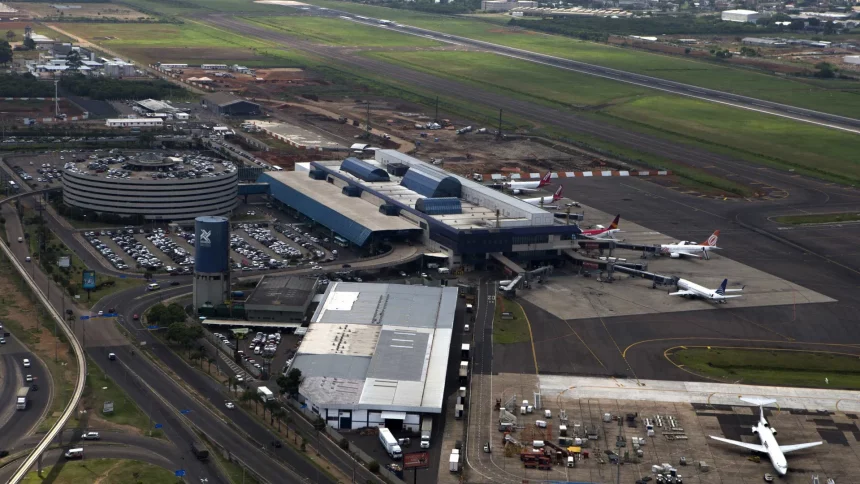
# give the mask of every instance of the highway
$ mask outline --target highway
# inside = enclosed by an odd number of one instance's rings
[[[169,457],[138,447],[102,445],[96,445],[85,448],[85,459],[128,459],[142,461],[168,469],[173,466],[173,462]],[[62,464],[67,461],[63,458],[64,449],[54,449],[46,451],[43,455],[43,466],[54,466],[47,474],[43,474],[42,482],[53,482],[62,468]],[[9,482],[14,466],[9,465],[0,469],[0,481]]]
[[[860,134],[860,119],[852,118],[783,104],[765,100],[635,73],[539,53],[507,46],[439,32],[398,23],[380,24],[378,19],[357,16],[347,12],[332,10],[321,10],[310,7],[316,15],[344,17],[355,22],[434,40],[440,42],[470,47],[508,57],[598,77],[707,101],[823,126]]]
[[[8,450],[17,442],[32,432],[35,427],[40,423],[52,400],[53,383],[48,371],[40,359],[35,356],[13,336],[5,337],[7,344],[0,346],[0,407],[0,449]],[[27,374],[32,375],[39,389],[35,391],[30,391],[28,396],[29,405],[26,411],[17,411],[15,403],[18,390],[29,383],[25,383],[24,378]],[[22,361],[25,357],[31,361],[31,368],[24,368]]]

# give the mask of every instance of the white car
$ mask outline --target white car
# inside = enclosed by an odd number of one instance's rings
[[[234,409],[235,407],[234,403],[228,401],[226,402],[225,403],[225,407],[228,409]]]
[[[32,383],[33,381],[33,377],[31,374],[27,374],[25,377],[25,381],[28,383]]]
[[[98,432],[87,432],[83,434],[82,434],[81,438],[84,440],[99,440],[100,436]]]
[[[6,342],[5,338],[0,338],[0,344],[6,344]]]
[[[29,359],[28,358],[24,358],[23,361],[23,365],[25,368],[29,368],[31,367],[31,363]]]

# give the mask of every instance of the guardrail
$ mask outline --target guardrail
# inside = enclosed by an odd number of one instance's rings
[[[16,258],[6,243],[0,238],[0,248],[32,290],[46,310],[59,326],[67,337],[77,360],[79,370],[72,397],[69,403],[54,426],[50,429],[19,467],[9,480],[9,484],[18,484],[24,478],[31,467],[61,431],[75,410],[84,390],[86,371],[86,361],[83,348],[74,333],[38,286],[33,278]],[[11,199],[0,200],[0,205],[5,203]]]

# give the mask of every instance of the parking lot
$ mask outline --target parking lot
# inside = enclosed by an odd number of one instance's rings
[[[218,347],[232,359],[232,352],[238,349],[242,361],[243,369],[255,378],[265,382],[262,373],[265,369],[269,369],[268,385],[274,385],[274,381],[282,375],[295,353],[302,338],[294,333],[266,327],[265,331],[252,331],[247,333],[247,337],[237,340],[229,330],[218,330],[211,333]]]
[[[150,271],[163,271],[173,275],[190,274],[194,261],[191,251],[174,241],[166,230],[160,228],[153,230],[136,228],[129,226],[122,229],[94,231],[85,231],[84,236],[87,241],[94,249],[100,253],[118,270],[131,270],[140,269]]]

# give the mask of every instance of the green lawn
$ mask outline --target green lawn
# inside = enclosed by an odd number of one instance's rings
[[[79,257],[75,254],[52,232],[48,232],[46,247],[53,248],[53,254],[62,254],[70,256],[70,267],[65,269],[59,268],[56,261],[49,261],[50,275],[57,278],[62,277],[67,278],[70,285],[76,288],[76,292],[80,297],[79,302],[86,306],[91,307],[102,298],[117,292],[145,284],[143,278],[133,277],[122,278],[96,274],[96,288],[88,295],[82,288],[83,271],[89,269]],[[24,224],[24,230],[29,236],[30,252],[33,256],[31,263],[35,264],[39,263],[38,238],[36,234],[36,224]],[[23,220],[27,223],[35,212],[27,209]],[[43,270],[47,267],[42,265]]]
[[[93,361],[89,359],[87,369],[87,379],[82,402],[89,412],[98,414],[100,418],[116,424],[130,426],[140,430],[142,434],[149,435],[150,427],[150,421],[148,417],[133,399],[128,396],[120,386],[104,374],[101,370]],[[104,401],[114,401],[114,412],[110,414],[102,414]],[[162,437],[162,430],[154,430],[151,436]]]
[[[526,100],[575,109],[622,126],[728,154],[735,157],[786,168],[794,168],[813,175],[828,175],[833,179],[855,183],[860,181],[860,166],[856,155],[860,150],[860,138],[853,134],[781,118],[674,95],[658,94],[646,89],[584,75],[484,53],[436,51],[420,52],[374,52],[365,55],[456,80]],[[737,194],[747,195],[729,187],[720,187]]]
[[[860,221],[860,213],[853,212],[851,213],[814,214],[798,215],[793,215],[774,217],[773,220],[779,223],[797,225],[823,223],[830,223],[847,222]]]
[[[783,350],[707,348],[688,348],[674,351],[670,356],[673,361],[696,373],[720,380],[763,385],[856,389],[860,389],[860,356],[838,354]]]
[[[392,20],[410,25],[561,57],[726,91],[817,110],[855,117],[860,110],[860,81],[827,81],[783,78],[746,69],[731,67],[712,62],[700,61],[589,42],[499,25],[497,21],[489,21],[471,16],[452,17],[331,0],[308,0],[309,3],[359,14]]]
[[[52,475],[52,466],[43,468],[43,476],[51,476],[51,484],[76,484],[97,482],[101,484],[157,484],[178,483],[183,481],[174,476],[174,472],[151,464],[138,461],[115,459],[84,459],[86,460],[64,462],[56,476]],[[46,481],[34,471],[27,474],[23,480],[22,484],[41,484]]]
[[[304,65],[305,60],[303,55],[283,49],[269,42],[247,37],[192,21],[188,21],[183,25],[167,24],[111,24],[63,23],[62,28],[95,44],[124,53],[137,60],[150,63],[161,62],[184,62],[195,64],[210,62],[227,63],[238,63],[251,66],[276,66],[283,67]]]
[[[426,47],[443,45],[438,42],[423,38],[399,33],[381,27],[372,27],[340,19],[326,18],[277,16],[275,17],[248,17],[244,21],[271,29],[281,31],[294,36],[329,45],[356,47]]]
[[[524,312],[521,306],[517,303],[499,296],[495,308],[495,312],[493,326],[493,342],[497,344],[503,344],[526,343],[531,341],[531,337],[527,320]],[[509,312],[513,314],[513,319],[502,319],[502,312]]]

